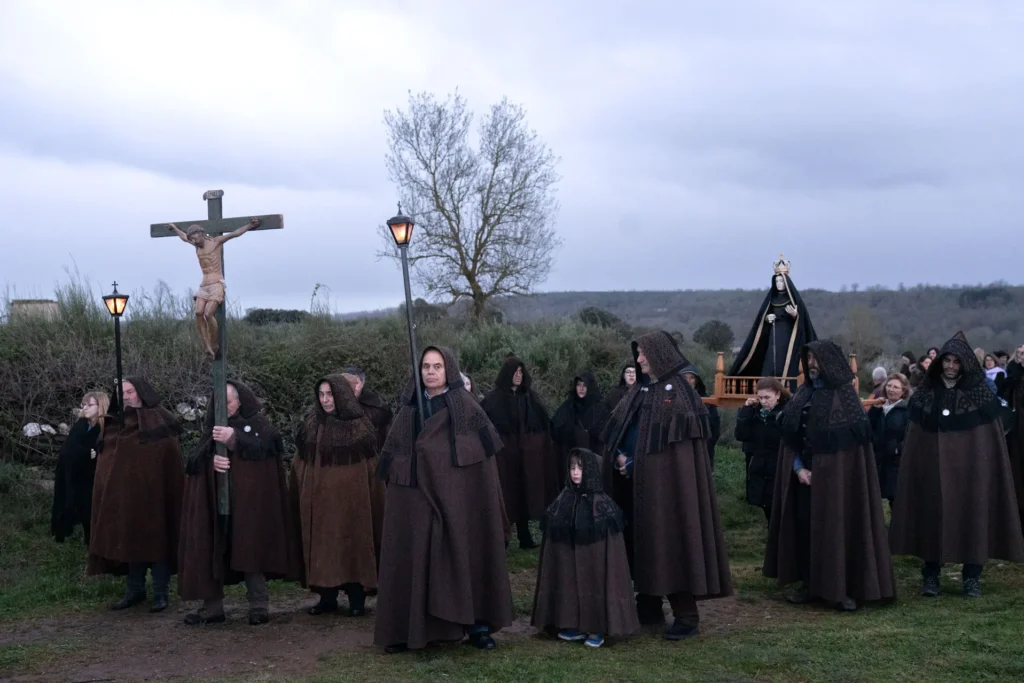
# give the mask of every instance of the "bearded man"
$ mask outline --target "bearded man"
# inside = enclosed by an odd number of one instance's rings
[[[161,405],[162,399],[145,378],[133,375],[122,382],[124,404],[123,423],[119,420],[116,404],[111,406],[111,417],[106,420],[104,444],[97,458],[93,498],[87,574],[127,574],[126,594],[111,608],[121,611],[146,600],[146,571],[152,571],[153,595],[150,612],[160,612],[168,607],[170,577],[174,573],[177,556],[184,480],[184,471],[179,439],[182,428],[177,419]]]
[[[895,584],[868,418],[852,383],[855,377],[841,349],[829,340],[817,340],[801,348],[801,362],[806,380],[779,416],[783,433],[774,485],[773,502],[763,572],[782,586],[801,579],[802,586],[788,598],[791,603],[804,604],[820,599],[842,611],[856,611],[860,602],[895,598]]]
[[[510,582],[505,560],[505,544],[509,530],[494,456],[503,444],[485,412],[464,387],[454,351],[430,346],[421,355],[424,421],[419,425],[415,382],[410,382],[381,456],[379,474],[387,483],[383,541],[374,643],[390,654],[424,647],[431,642],[460,640],[468,633],[470,644],[482,650],[496,647],[492,634],[513,622]]]
[[[961,331],[944,345],[909,404],[910,421],[904,445],[891,526],[891,545],[894,554],[915,556],[924,560],[922,595],[933,598],[940,594],[940,572],[942,563],[962,563],[962,593],[969,598],[981,596],[980,579],[984,564],[989,557],[1015,562],[1024,562],[1024,548],[1011,467],[1001,421],[1002,405],[985,382],[985,374]]]
[[[674,619],[664,636],[673,642],[697,635],[699,622],[698,600],[730,596],[733,592],[722,527],[719,517],[707,444],[711,433],[707,409],[682,372],[690,365],[668,332],[654,332],[641,337],[631,344],[635,360],[650,384],[633,384],[614,410],[602,439],[607,446],[605,471],[607,477],[627,479],[631,481],[623,509],[632,517],[627,520],[633,534],[627,545],[637,597],[637,613],[642,624],[664,624],[663,595],[668,597]],[[625,488],[613,486],[609,489],[621,493]]]
[[[249,625],[265,624],[269,619],[268,578],[298,581],[301,575],[301,558],[291,528],[281,435],[261,412],[261,403],[249,387],[239,381],[229,381],[227,385],[228,426],[214,426],[214,399],[209,400],[202,439],[187,464],[179,556],[179,597],[185,600],[203,600],[203,609],[185,616],[187,626],[224,622],[224,586],[245,582],[249,607],[248,620]],[[223,528],[217,514],[215,473],[225,473],[229,476],[231,509],[227,530]],[[224,444],[228,452],[227,458],[216,454],[216,443]]]

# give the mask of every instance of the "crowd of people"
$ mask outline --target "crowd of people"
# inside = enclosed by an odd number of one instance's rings
[[[183,459],[179,439],[182,428],[145,377],[130,376],[122,383],[123,409],[102,392],[89,392],[59,457],[54,493],[53,534],[61,542],[81,523],[88,548],[87,573],[126,575],[126,593],[112,608],[124,610],[147,601],[147,573],[151,574],[150,612],[167,609],[171,576],[177,576],[179,598],[202,604],[184,618],[190,626],[225,622],[224,585],[246,584],[250,625],[270,619],[268,580],[296,581],[318,596],[308,613],[315,616],[341,611],[358,618],[367,614],[366,597],[376,595],[374,643],[392,653],[465,638],[481,650],[496,647],[493,635],[514,620],[506,556],[514,525],[519,548],[536,548],[529,523],[539,521],[542,530],[532,624],[556,637],[600,648],[606,636],[625,636],[659,623],[669,641],[690,638],[699,632],[699,601],[732,595],[730,572],[712,473],[721,420],[699,374],[667,332],[638,337],[616,385],[603,395],[592,370],[582,370],[566,385],[566,398],[552,415],[532,386],[529,368],[518,356],[506,357],[491,391],[480,397],[450,348],[429,347],[420,355],[421,398],[410,379],[395,415],[357,367],[326,375],[312,386],[311,408],[295,434],[296,454],[287,458],[280,432],[268,420],[255,393],[240,380],[227,383],[227,426],[214,425],[212,398],[198,447]],[[831,341],[814,339],[795,349],[804,380],[792,395],[788,376],[757,378],[755,393],[738,412],[735,435],[745,453],[747,500],[762,509],[769,526],[763,572],[783,585],[799,584],[787,598],[796,605],[819,600],[845,611],[896,596],[892,554],[922,559],[922,595],[938,596],[941,565],[963,564],[963,594],[980,596],[982,567],[989,558],[1024,562],[1022,459],[1024,455],[1016,408],[1024,398],[1024,345],[1001,367],[999,354],[977,355],[960,334],[898,373],[880,369],[871,388],[879,403],[866,411],[843,351]],[[887,530],[882,501],[891,504],[891,524]],[[768,359],[791,368],[787,354]],[[225,480],[229,507],[220,500]]]

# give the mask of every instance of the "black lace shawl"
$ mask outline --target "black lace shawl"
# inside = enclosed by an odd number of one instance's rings
[[[661,452],[673,443],[688,439],[707,438],[711,434],[708,410],[695,390],[682,374],[682,370],[690,365],[673,338],[666,331],[648,333],[632,343],[633,354],[636,359],[641,348],[656,379],[649,384],[643,384],[639,381],[633,385],[614,410],[601,436],[602,442],[612,453],[625,435],[627,429],[640,411],[636,454],[651,454]],[[642,406],[646,406],[650,409],[641,411]]]
[[[862,403],[853,386],[854,374],[841,348],[830,340],[817,340],[801,348],[801,360],[805,379],[804,383],[786,405],[780,417],[784,439],[792,448],[802,451],[806,442],[813,454],[832,454],[871,442],[871,434],[869,422]],[[809,375],[807,362],[809,352],[817,358],[822,387],[815,389]],[[805,407],[809,408],[806,435],[800,433],[801,417]]]
[[[455,352],[451,348],[428,346],[423,351],[420,358],[420,366],[427,352],[436,351],[441,354],[445,365],[447,391],[429,400],[438,407],[429,414],[433,414],[442,409],[447,409],[449,416],[449,440],[452,466],[458,466],[459,461],[456,446],[456,437],[475,435],[488,458],[492,456],[503,447],[499,435],[481,406],[464,387]],[[416,414],[415,379],[411,377],[403,393],[401,407],[393,422],[378,461],[377,476],[388,483],[413,487],[417,486],[415,442],[418,436]],[[392,471],[401,472],[396,479]]]
[[[538,394],[532,388],[532,379],[527,369],[521,360],[514,356],[508,356],[499,371],[493,388],[483,399],[482,405],[491,421],[500,434],[516,434],[519,430],[519,424],[523,423],[526,433],[548,432],[550,428],[550,416]],[[522,381],[518,389],[513,393],[513,376],[518,368],[522,368]]]
[[[574,458],[580,460],[583,470],[583,476],[580,485],[573,484],[567,471],[566,476],[567,485],[555,500],[549,505],[541,522],[541,527],[548,541],[576,545],[588,545],[602,541],[612,534],[622,533],[626,525],[623,512],[603,489],[599,457],[588,449],[572,449],[567,460],[567,468]]]
[[[995,420],[1002,414],[1002,404],[986,383],[984,371],[981,367],[962,330],[944,344],[938,355],[931,364],[921,385],[912,395],[909,402],[910,420],[929,432],[948,431],[966,431]],[[960,360],[961,374],[954,388],[947,388],[943,380],[942,361],[943,356],[953,356]]]
[[[295,437],[298,459],[309,462],[314,461],[319,451],[321,466],[351,465],[377,456],[377,443],[376,428],[367,416],[349,383],[340,372],[320,378],[314,386],[315,403],[300,426]],[[330,386],[334,401],[334,410],[328,415],[319,402],[319,386],[325,382]]]

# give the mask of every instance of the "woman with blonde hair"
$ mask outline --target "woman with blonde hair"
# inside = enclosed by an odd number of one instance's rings
[[[97,453],[102,447],[104,420],[110,405],[109,396],[103,392],[96,391],[84,394],[78,414],[79,418],[72,427],[61,448],[56,466],[51,524],[51,531],[57,542],[62,543],[72,532],[76,524],[82,524],[86,547],[89,543],[93,485],[95,474]]]
[[[899,465],[909,421],[909,412],[908,401],[911,391],[909,380],[902,373],[891,373],[883,385],[883,404],[869,409],[868,416],[872,429],[874,450],[881,494],[892,505],[896,494]]]

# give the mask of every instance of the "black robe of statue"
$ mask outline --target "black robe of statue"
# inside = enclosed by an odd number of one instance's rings
[[[774,287],[777,275],[773,275],[770,288],[760,308],[751,330],[730,371],[730,376],[763,377],[795,377],[799,374],[800,350],[806,345],[816,340],[817,336],[802,298],[788,275],[783,275],[786,289],[780,292]],[[797,316],[794,321],[784,309],[788,304],[797,308]],[[766,317],[773,312],[776,316],[775,324],[768,323]]]

